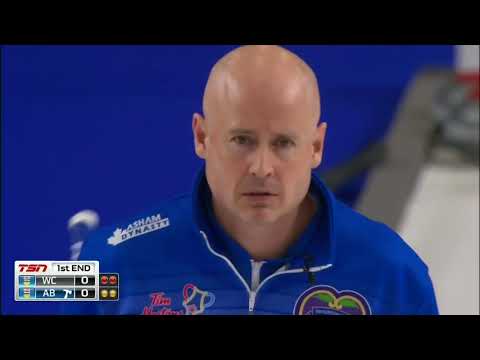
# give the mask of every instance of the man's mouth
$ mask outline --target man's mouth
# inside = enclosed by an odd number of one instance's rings
[[[276,196],[276,194],[269,192],[248,192],[243,194],[245,196],[259,197],[272,196]]]

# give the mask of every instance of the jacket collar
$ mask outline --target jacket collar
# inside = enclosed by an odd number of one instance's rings
[[[320,267],[333,264],[335,255],[335,227],[334,204],[336,200],[331,192],[319,177],[312,172],[310,191],[319,203],[319,209],[323,212],[315,228],[316,234],[305,248],[305,253],[303,257],[298,257],[290,264],[290,268],[301,268],[305,267],[305,259],[308,258],[307,267]],[[206,207],[205,200],[210,190],[205,175],[205,167],[202,165],[195,178],[192,195],[193,224],[196,231],[204,233],[211,247],[217,251],[219,250],[211,232],[207,225],[207,214],[208,208]]]

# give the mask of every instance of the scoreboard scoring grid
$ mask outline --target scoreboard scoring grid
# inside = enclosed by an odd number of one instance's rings
[[[15,301],[117,301],[119,298],[119,273],[99,273],[99,261],[15,261]]]

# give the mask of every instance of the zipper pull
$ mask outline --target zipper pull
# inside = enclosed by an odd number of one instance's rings
[[[253,292],[251,292],[249,296],[249,313],[250,315],[253,314],[255,302],[255,293]]]

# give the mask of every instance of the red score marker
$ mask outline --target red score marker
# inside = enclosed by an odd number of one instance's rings
[[[111,275],[109,279],[111,285],[115,285],[117,282],[117,277],[113,275]]]

